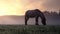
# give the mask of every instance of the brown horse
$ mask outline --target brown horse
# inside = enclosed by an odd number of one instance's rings
[[[38,19],[40,16],[42,24],[45,25],[46,25],[46,19],[44,15],[39,9],[34,9],[36,10],[28,10],[25,14],[25,25],[27,25],[27,22],[29,18],[35,18],[36,22],[36,23],[34,24],[39,25],[38,23]]]

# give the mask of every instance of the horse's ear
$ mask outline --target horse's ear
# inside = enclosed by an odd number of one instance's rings
[[[34,10],[38,10],[40,9],[36,9]]]
[[[39,11],[40,13],[40,10],[39,9],[35,9],[35,11]]]

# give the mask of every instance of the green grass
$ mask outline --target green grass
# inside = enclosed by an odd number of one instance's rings
[[[60,26],[56,25],[58,26],[52,26],[54,25],[51,26],[47,26],[49,25],[45,26],[41,26],[43,25],[38,26],[34,25],[26,25],[28,26],[22,25],[0,25],[0,34],[60,34]]]

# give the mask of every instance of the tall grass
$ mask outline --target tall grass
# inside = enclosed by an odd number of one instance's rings
[[[60,26],[56,25],[58,26],[52,26],[54,25],[50,26],[43,26],[39,25],[41,26],[31,25],[26,25],[28,26],[22,25],[0,25],[0,34],[60,34]]]

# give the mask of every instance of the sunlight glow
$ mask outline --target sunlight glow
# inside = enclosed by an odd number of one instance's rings
[[[22,11],[21,8],[22,10],[22,5],[20,1],[18,0],[0,0],[0,16],[7,15],[20,15],[18,14]],[[22,14],[21,13],[21,15],[22,15]]]
[[[28,10],[38,8],[38,9],[43,10],[42,1],[38,2],[32,2],[29,0],[0,0],[0,16],[9,15],[24,15],[27,9]]]

